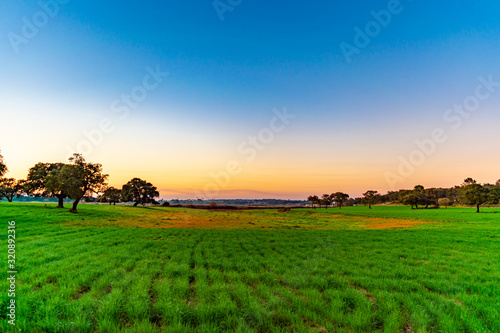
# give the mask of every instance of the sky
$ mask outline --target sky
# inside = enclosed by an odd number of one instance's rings
[[[500,4],[496,1],[456,1],[452,3],[423,0],[351,2],[329,1],[270,3],[266,1],[227,0],[207,1],[124,1],[104,0],[98,3],[75,0],[48,0],[24,2],[8,0],[0,3],[0,149],[9,169],[8,177],[25,178],[29,168],[38,162],[65,162],[73,152],[82,153],[88,161],[102,164],[112,186],[119,187],[135,176],[152,182],[160,190],[162,198],[267,198],[304,199],[310,195],[343,191],[355,197],[372,188],[382,193],[419,184],[429,187],[454,187],[470,176],[481,182],[494,182],[500,178],[499,122],[500,118]]]

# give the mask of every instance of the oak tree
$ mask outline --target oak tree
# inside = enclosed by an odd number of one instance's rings
[[[378,193],[379,192],[374,190],[370,190],[364,193],[363,192],[364,200],[369,206],[369,209],[371,209],[372,204],[375,204],[380,197],[380,194]]]
[[[81,154],[75,154],[69,159],[70,163],[63,166],[59,172],[58,179],[62,191],[68,194],[69,198],[74,200],[73,205],[69,212],[77,213],[77,206],[84,196],[89,195],[97,194],[103,190],[106,185],[107,174],[103,174],[102,165],[97,163],[87,163]]]
[[[123,190],[112,187],[108,187],[103,193],[103,194],[99,200],[101,202],[106,202],[114,205],[121,200],[121,195],[122,191]]]
[[[27,194],[35,196],[52,197],[58,198],[58,208],[64,208],[64,199],[68,197],[68,194],[63,191],[60,181],[59,174],[64,165],[63,163],[38,163],[31,168],[30,167],[25,185],[25,190]]]
[[[146,181],[139,178],[134,178],[122,187],[122,201],[126,202],[133,201],[134,203],[134,207],[140,204],[145,205],[149,203],[156,203],[155,198],[159,197],[159,193],[156,187],[151,183]]]
[[[341,209],[345,202],[349,199],[349,195],[345,193],[341,192],[336,192],[331,195],[331,197],[338,207]]]
[[[3,197],[7,198],[8,202],[12,202],[15,197],[20,195],[23,191],[24,180],[21,180],[17,181],[16,179],[12,178],[0,178],[0,199]]]

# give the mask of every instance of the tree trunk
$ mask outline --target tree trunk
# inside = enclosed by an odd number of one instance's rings
[[[112,202],[110,200],[109,205],[112,205]]]
[[[116,205],[116,202],[113,202],[113,205]]]
[[[369,209],[372,209],[371,204],[369,204]]]
[[[480,213],[480,206],[478,203],[477,208],[477,213]]]
[[[8,196],[6,197],[8,201],[9,202],[11,203],[13,200],[13,196]]]
[[[139,202],[135,202],[133,206],[135,207],[138,206]]]
[[[80,198],[78,199],[76,199],[73,203],[72,207],[69,211],[69,212],[74,213],[78,213],[77,208],[77,206],[79,202],[82,199]]]
[[[64,197],[63,195],[59,195],[58,198],[58,207],[56,208],[64,208]]]

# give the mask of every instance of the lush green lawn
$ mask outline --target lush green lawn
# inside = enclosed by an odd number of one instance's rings
[[[287,214],[274,211],[212,212],[178,209],[95,206],[82,205],[77,215],[41,205],[0,203],[0,224],[6,268],[7,262],[7,221],[16,220],[17,311],[16,332],[193,332],[239,331],[244,332],[291,331],[304,332],[500,332],[500,209],[484,209],[485,213],[477,214],[471,209],[410,210],[406,207],[359,207],[323,210],[298,210]],[[0,331],[12,330],[5,317],[9,298],[6,291],[0,297],[2,307]],[[435,222],[426,224],[413,224],[412,228],[390,228],[406,221]],[[2,290],[8,289],[6,279],[2,279]]]

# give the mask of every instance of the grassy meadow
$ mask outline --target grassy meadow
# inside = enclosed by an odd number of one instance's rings
[[[249,211],[210,211],[169,208],[81,205],[77,215],[40,204],[10,204],[2,202],[0,206],[1,237],[7,266],[7,221],[16,220],[17,316],[15,329],[7,323],[6,310],[1,313],[0,331],[31,332],[392,332],[500,332],[500,208],[485,208],[480,215],[470,208],[454,208],[434,210],[411,210],[407,207],[348,207],[340,209],[300,209],[281,214],[277,210]],[[6,309],[9,299],[5,291],[0,296],[1,309]],[[6,279],[2,277],[2,290],[8,289]]]

